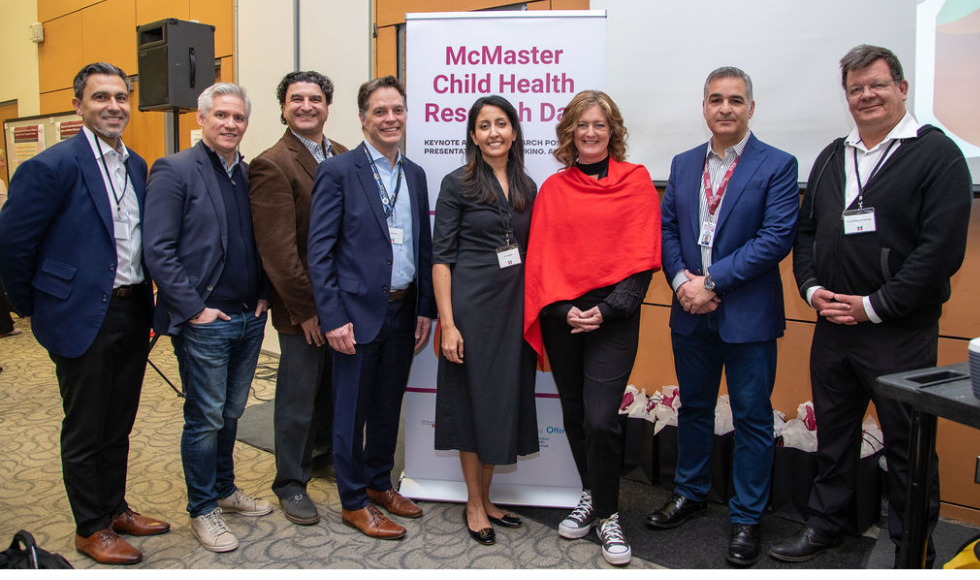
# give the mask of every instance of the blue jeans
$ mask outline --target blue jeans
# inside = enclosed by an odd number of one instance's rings
[[[777,352],[776,340],[751,343],[727,343],[720,338],[713,314],[707,314],[692,335],[686,337],[672,332],[672,346],[681,399],[678,420],[678,456],[674,491],[694,501],[704,501],[711,486],[710,462],[714,433],[715,410],[723,368],[726,376],[735,429],[733,468],[734,495],[729,502],[731,523],[758,524],[769,497],[774,447],[773,419],[770,398],[774,386]]]
[[[217,507],[217,501],[235,493],[233,454],[237,431],[237,423],[244,410],[264,336],[266,314],[256,318],[252,312],[230,314],[231,321],[216,320],[205,324],[185,324],[180,334],[173,337],[172,341],[185,391],[184,416],[185,420],[181,442],[181,455],[188,495],[187,510],[193,518],[209,513]]]

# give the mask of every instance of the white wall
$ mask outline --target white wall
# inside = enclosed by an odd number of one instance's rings
[[[371,76],[371,3],[363,0],[300,0],[300,70],[318,70],[334,81],[335,91],[325,131],[327,136],[349,147],[357,145],[362,139],[357,113],[356,96],[359,85]],[[272,145],[280,138],[285,128],[280,121],[280,109],[275,94],[276,87],[283,76],[294,70],[294,0],[236,0],[236,60],[237,82],[246,88],[252,103],[252,112],[248,129],[240,147],[246,159],[253,158]],[[278,339],[269,319],[263,350],[279,354]]]

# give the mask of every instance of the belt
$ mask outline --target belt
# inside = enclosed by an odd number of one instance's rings
[[[398,290],[391,290],[389,293],[389,302],[398,302],[403,300],[406,296],[412,289],[412,285],[409,285],[407,288]]]
[[[147,286],[143,283],[139,283],[137,284],[127,285],[114,288],[111,293],[111,297],[126,298],[135,292],[143,289]]]

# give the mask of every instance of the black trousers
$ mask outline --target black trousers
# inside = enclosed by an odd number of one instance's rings
[[[54,362],[65,414],[61,434],[61,455],[64,482],[76,525],[76,533],[84,537],[110,526],[112,517],[126,510],[128,506],[125,497],[130,434],[137,412],[148,352],[150,321],[148,288],[144,287],[125,298],[112,298],[100,330],[90,348],[81,357],[71,358],[49,353]]]
[[[632,370],[637,350],[640,317],[639,310],[629,319],[606,321],[596,331],[571,335],[571,328],[565,321],[541,317],[542,336],[561,401],[565,431],[584,489],[590,489],[597,518],[607,518],[617,512],[622,456],[621,431],[618,414],[625,388]]]
[[[280,355],[276,386],[274,418],[276,461],[276,476],[271,487],[279,498],[287,498],[305,492],[313,470],[313,455],[319,432],[326,429],[328,433],[332,432],[332,407],[330,347],[325,344],[319,347],[307,343],[304,335],[290,335],[279,333]],[[328,413],[324,413],[321,408],[325,403]],[[326,441],[329,449],[331,445],[329,437]]]
[[[0,334],[6,334],[12,332],[14,329],[14,324],[10,312],[11,308],[4,288],[1,280],[0,282]]]
[[[874,401],[884,437],[884,450],[888,468],[887,486],[889,501],[888,527],[890,537],[897,547],[902,537],[909,463],[910,411],[907,405],[874,394],[873,387],[878,376],[935,366],[937,362],[938,324],[926,329],[904,329],[867,323],[851,326],[836,325],[820,318],[816,325],[811,349],[810,370],[818,440],[817,465],[818,472],[809,502],[810,515],[808,525],[825,535],[835,536],[841,534],[852,501],[862,438],[861,425],[870,400]],[[933,465],[928,524],[929,541],[926,567],[931,567],[936,555],[930,536],[938,521],[940,504],[938,461]]]

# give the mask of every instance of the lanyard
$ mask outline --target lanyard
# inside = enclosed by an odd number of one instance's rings
[[[105,161],[105,156],[102,150],[99,137],[96,134],[95,140],[102,164],[114,198],[116,202],[117,214],[121,209],[121,202],[125,194],[126,186],[129,179],[129,168],[128,163],[124,163],[126,169],[125,174],[123,188],[121,193],[117,195],[114,185],[114,181]]]
[[[391,218],[399,194],[403,171],[402,162],[402,158],[399,158],[397,170],[398,172],[395,193],[393,198],[389,197],[387,190],[371,155],[365,146],[365,152],[368,158],[375,179],[378,187],[384,209],[386,219]]]
[[[709,167],[708,156],[705,159],[703,178],[704,187],[708,205],[709,213],[713,216],[727,188],[728,183],[740,159],[739,154],[732,162],[725,174],[716,194],[712,189],[709,171]]]
[[[857,148],[853,147],[853,155],[855,174],[859,194],[858,197],[858,205],[859,209],[863,209],[863,196],[864,186],[862,186],[861,179],[859,171],[857,155]],[[897,139],[893,139],[874,167],[866,183],[870,182],[871,180],[876,174],[887,157],[892,148],[897,141]]]

